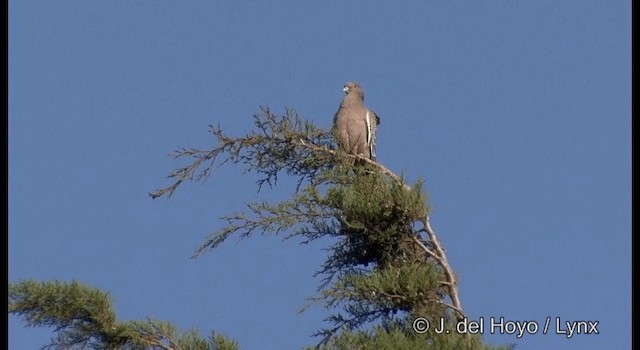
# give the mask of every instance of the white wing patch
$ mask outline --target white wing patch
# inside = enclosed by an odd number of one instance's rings
[[[370,146],[371,144],[371,139],[372,137],[371,128],[370,113],[367,109],[366,116],[366,118],[365,118],[367,126],[367,131],[366,129],[367,135],[367,145]]]
[[[373,134],[370,111],[368,110],[367,109],[365,121],[366,120],[367,131],[366,138],[367,141],[366,144],[369,149],[371,159],[375,160],[376,157],[375,152],[375,141],[374,139],[375,135]]]

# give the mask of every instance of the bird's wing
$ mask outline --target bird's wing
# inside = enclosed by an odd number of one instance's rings
[[[375,151],[376,145],[376,136],[377,126],[379,123],[379,117],[371,110],[367,109],[366,114],[366,125],[367,129],[366,130],[367,144],[366,144],[369,149],[370,157],[374,161],[376,157]]]
[[[340,106],[338,110],[334,116],[333,131],[334,135],[337,139],[339,148],[343,151],[349,153],[351,148],[349,137],[348,127],[349,123],[348,110]]]

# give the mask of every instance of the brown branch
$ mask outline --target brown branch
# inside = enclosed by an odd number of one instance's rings
[[[377,168],[379,172],[390,177],[395,180],[401,183],[406,190],[410,190],[412,188],[404,182],[401,177],[394,173],[390,170],[381,164],[365,156],[361,155],[342,153],[339,154],[337,151],[318,145],[311,143],[306,142],[302,139],[297,140],[292,140],[294,143],[310,149],[316,154],[329,155],[336,158],[342,156],[354,160],[360,160],[365,162]]]
[[[429,301],[440,304],[446,307],[453,309],[459,315],[463,315],[463,311],[460,308],[448,303],[441,301],[443,300],[435,299],[428,299]]]
[[[425,232],[429,235],[430,240],[434,247],[437,253],[441,258],[440,263],[444,270],[447,278],[449,293],[453,305],[458,312],[458,318],[461,319],[465,317],[464,313],[462,312],[462,308],[458,293],[457,280],[455,274],[448,263],[446,253],[430,224],[430,217],[426,215],[426,218],[422,220]]]

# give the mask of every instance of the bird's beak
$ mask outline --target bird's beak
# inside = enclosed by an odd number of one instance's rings
[[[348,93],[349,89],[350,88],[346,86],[343,88],[343,92]]]

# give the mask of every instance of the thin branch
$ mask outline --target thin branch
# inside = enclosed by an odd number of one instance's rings
[[[441,258],[440,264],[444,268],[449,286],[449,295],[456,310],[458,310],[458,318],[462,319],[466,316],[462,313],[462,308],[458,293],[457,280],[455,274],[448,263],[448,260],[445,251],[437,237],[435,232],[430,224],[430,217],[428,216],[422,221],[425,231],[429,236],[431,242],[435,248],[437,253]]]

